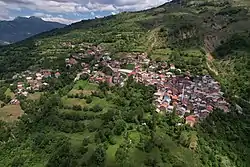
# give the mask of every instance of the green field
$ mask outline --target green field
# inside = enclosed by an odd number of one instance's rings
[[[106,150],[107,154],[107,160],[108,162],[106,163],[110,164],[114,164],[115,162],[115,154],[117,150],[124,140],[125,139],[121,136],[115,136],[114,139],[116,143],[115,145],[109,145],[108,149]]]
[[[6,96],[9,96],[13,99],[15,96],[15,94],[8,88],[5,93]]]
[[[74,85],[74,89],[81,90],[79,89],[88,90],[96,90],[98,87],[98,85],[93,83],[90,83],[86,80],[81,80],[77,81],[78,82]]]
[[[33,100],[39,100],[41,96],[43,93],[41,92],[36,92],[28,95],[28,99]]]
[[[80,105],[82,107],[86,106],[86,103],[84,99],[73,98],[69,98],[65,96],[61,98],[62,102],[65,106],[73,107],[75,105]]]
[[[80,80],[74,85],[73,89],[68,93],[71,95],[79,94],[83,93],[85,95],[91,95],[91,92],[96,90],[98,89],[98,85],[93,83],[90,83],[86,80]]]
[[[165,48],[167,49],[157,49],[153,50],[150,57],[152,58],[150,59],[157,60],[155,59],[159,58],[163,61],[167,61],[168,60],[170,55],[171,55],[172,51],[170,48]]]

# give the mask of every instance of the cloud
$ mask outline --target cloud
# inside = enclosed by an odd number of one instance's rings
[[[82,12],[101,11],[115,11],[120,9],[123,10],[129,9],[133,10],[142,9],[159,5],[167,1],[168,0],[0,0],[0,1],[9,5],[15,5],[21,8],[25,7],[34,10],[41,10],[52,13],[69,12]]]
[[[65,24],[67,24],[67,25],[72,23],[82,21],[80,20],[76,20],[68,19],[60,17],[41,17],[43,20],[48,21],[57,22]]]
[[[95,16],[101,17],[101,12],[112,14],[116,14],[122,11],[134,11],[146,9],[160,5],[170,0],[0,0],[0,20],[6,20],[18,15],[12,11],[18,11],[23,15],[28,15],[26,14],[22,14],[23,11],[28,10],[32,11],[37,14],[46,13],[52,16],[40,16],[44,19],[49,20],[57,20],[61,22],[66,23],[66,22],[70,23],[74,21],[74,19],[68,19],[61,16],[72,15],[76,17],[77,21],[81,15],[90,15],[87,17],[92,17],[91,13],[94,12]],[[32,13],[27,14],[29,15]]]
[[[33,16],[39,17],[46,21],[58,22],[61,23],[66,24],[70,24],[76,22],[81,21],[80,19],[76,20],[77,19],[68,19],[63,17],[63,15],[60,15],[54,16],[50,14],[43,13],[37,12],[38,13],[34,13]]]

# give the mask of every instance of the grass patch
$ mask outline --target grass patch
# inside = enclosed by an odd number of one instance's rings
[[[63,105],[66,106],[73,107],[75,105],[80,105],[82,107],[86,106],[86,103],[84,99],[70,98],[69,98],[65,96],[61,98]]]
[[[125,139],[121,136],[115,136],[114,139],[116,142],[116,144],[114,145],[110,145],[107,150],[106,152],[107,154],[107,158],[108,166],[111,165],[112,167],[112,164],[115,164],[115,155],[117,150],[120,146],[124,140]]]
[[[0,108],[0,120],[2,120],[8,122],[12,122],[18,120],[18,118],[24,114],[23,110],[21,109],[20,105],[8,105],[6,106],[2,107],[4,108]]]
[[[42,94],[42,92],[36,92],[32,94],[30,94],[28,95],[28,99],[33,100],[39,100]]]
[[[153,50],[151,56],[150,57],[154,60],[158,58],[159,58],[163,61],[167,61],[168,60],[170,55],[171,55],[172,51],[170,48],[165,48],[167,49],[159,49]]]
[[[103,107],[104,110],[109,108],[113,106],[113,104],[109,102],[104,98],[102,99],[98,97],[93,97],[93,99],[92,103],[89,104],[89,107],[94,107],[92,106],[98,105],[102,107]]]
[[[86,80],[81,80],[77,81],[73,88],[68,94],[70,95],[74,95],[83,93],[85,95],[91,95],[91,92],[96,90],[98,89],[98,85],[93,83],[90,83]]]
[[[6,96],[10,96],[12,99],[16,96],[15,95],[10,89],[11,88],[8,88],[5,93]]]
[[[140,133],[136,131],[132,131],[130,132],[129,133],[129,137],[132,141],[134,143],[139,143],[140,139]]]
[[[203,55],[201,51],[198,49],[189,49],[182,51],[183,53],[194,56],[201,57]]]
[[[125,68],[126,69],[133,70],[135,67],[135,65],[133,64],[127,64]]]
[[[67,94],[71,95],[82,94],[87,95],[91,95],[92,90],[81,90],[73,89]]]
[[[89,137],[94,134],[90,133],[86,130],[85,132],[73,133],[68,133],[60,132],[60,134],[70,139],[71,144],[75,147],[77,147],[81,146],[82,142],[85,137]]]
[[[89,83],[87,80],[79,80],[79,82],[78,80],[76,84],[75,84],[73,89],[80,90],[97,90],[98,89],[98,85],[93,83]]]

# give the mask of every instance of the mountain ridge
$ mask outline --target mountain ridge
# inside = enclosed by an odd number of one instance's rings
[[[17,42],[30,37],[37,34],[51,30],[57,28],[62,28],[66,26],[66,25],[59,23],[55,22],[45,21],[38,17],[32,16],[30,17],[17,17],[13,20],[9,21],[0,21],[0,40],[5,41],[9,43],[12,43]]]

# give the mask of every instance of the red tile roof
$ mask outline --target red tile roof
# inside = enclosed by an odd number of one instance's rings
[[[192,122],[196,122],[196,119],[194,115],[189,115],[191,116],[186,117],[186,121]]]

